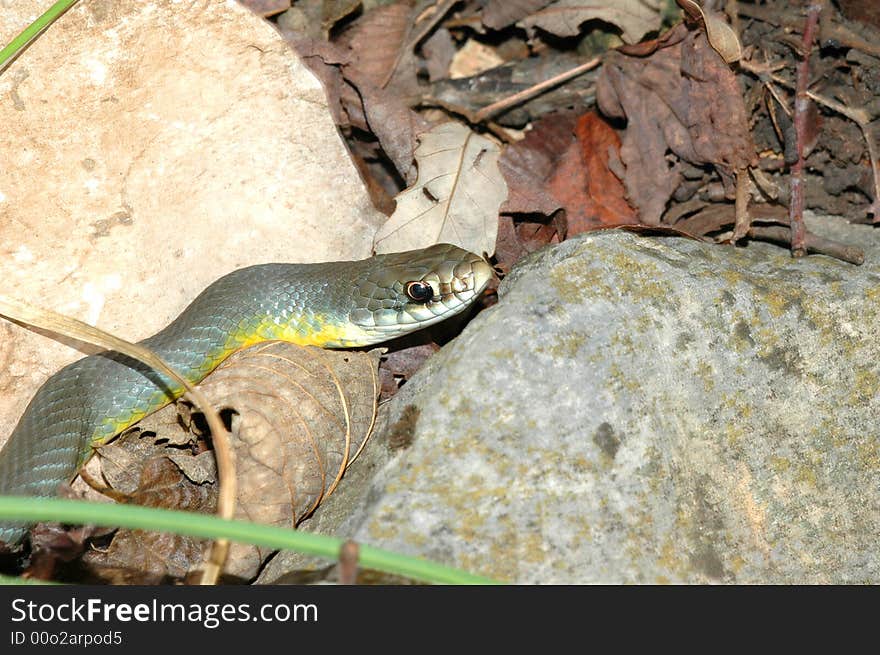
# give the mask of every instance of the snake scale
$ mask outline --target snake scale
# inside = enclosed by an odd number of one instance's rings
[[[198,383],[233,352],[265,340],[279,340],[331,348],[364,346],[378,343],[425,327],[465,310],[477,298],[494,274],[491,267],[480,257],[452,245],[440,244],[421,250],[379,255],[364,260],[307,264],[263,264],[237,270],[212,283],[168,326],[142,342],[191,383]],[[0,495],[55,496],[62,484],[70,482],[94,450],[130,426],[183,394],[184,389],[167,377],[117,352],[107,351],[78,360],[51,376],[37,391],[0,453]],[[14,546],[27,535],[27,525],[1,523],[0,540]]]

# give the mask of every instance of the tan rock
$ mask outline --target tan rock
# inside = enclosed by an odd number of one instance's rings
[[[124,0],[117,2],[82,2],[60,19],[0,75],[0,292],[80,318],[135,341],[164,327],[202,288],[224,273],[244,265],[272,261],[313,261],[367,257],[373,233],[382,219],[372,206],[331,120],[322,88],[270,25],[231,0],[183,4],[169,0]],[[49,375],[81,353],[15,325],[0,320],[0,442],[10,433],[31,395]],[[45,8],[45,1],[21,0],[0,12],[0,43],[6,44]]]

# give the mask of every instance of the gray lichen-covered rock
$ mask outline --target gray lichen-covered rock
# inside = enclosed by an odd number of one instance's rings
[[[746,249],[713,246],[678,238],[642,238],[623,231],[581,237],[541,251],[516,268],[501,286],[499,304],[479,317],[404,388],[391,405],[391,424],[409,405],[419,408],[410,446],[390,456],[337,532],[372,545],[432,559],[503,580],[527,583],[644,582],[880,582],[880,435],[878,431],[880,363],[880,250],[869,247],[867,264],[860,268],[819,256],[795,261],[782,249],[755,243]],[[869,227],[851,227],[846,238],[870,245],[878,240]]]

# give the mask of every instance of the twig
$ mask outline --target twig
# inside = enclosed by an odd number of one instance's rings
[[[826,255],[857,265],[864,264],[865,254],[860,248],[844,244],[824,238],[807,231],[804,240],[807,252]],[[791,243],[791,229],[787,226],[760,226],[752,225],[747,233],[750,238],[769,241],[785,245]]]
[[[853,108],[808,89],[805,94],[816,102],[820,103],[860,124],[871,122],[871,117],[864,108]],[[744,71],[751,73],[763,82],[771,80],[791,90],[797,88],[790,81],[778,75],[775,71],[783,69],[784,65],[778,65],[759,64],[746,60],[742,60],[741,67]]]
[[[794,108],[794,120],[796,139],[797,159],[791,168],[790,181],[791,185],[789,209],[789,219],[791,231],[791,252],[797,258],[806,254],[805,236],[806,230],[803,220],[804,200],[804,143],[806,135],[809,104],[807,93],[810,72],[809,61],[819,17],[823,7],[823,2],[813,2],[808,5],[803,36],[801,59],[797,66],[797,78]]]
[[[522,103],[558,85],[568,81],[596,67],[601,61],[601,57],[596,57],[576,67],[516,93],[503,99],[486,106],[474,113],[474,122],[479,123],[502,112],[511,107]]]
[[[878,153],[877,139],[875,139],[871,126],[872,122],[871,115],[863,108],[853,108],[819,94],[807,91],[807,95],[813,100],[830,108],[845,116],[857,124],[861,131],[865,140],[873,175],[874,199],[872,204],[867,211],[874,215],[874,222],[880,222],[880,153]]]
[[[751,218],[748,210],[749,190],[749,176],[747,167],[736,171],[735,213],[735,222],[732,242],[735,243],[745,237],[751,224]]]
[[[785,114],[791,119],[792,113],[787,104],[780,95],[780,93],[770,80],[761,80],[761,82],[777,102]]]
[[[222,430],[212,431],[212,441],[217,468],[219,488],[216,515],[227,520],[234,518],[237,492],[237,485],[235,459],[230,434],[221,423]],[[228,556],[230,544],[229,539],[219,538],[213,541],[204,564],[203,572],[198,585],[215,585],[218,581]]]
[[[450,113],[460,116],[472,125],[476,125],[480,122],[476,119],[476,112],[472,111],[466,107],[452,103],[430,96],[425,96],[420,99],[418,107],[438,107]],[[487,121],[482,125],[487,131],[494,135],[497,139],[503,143],[509,143],[516,140],[504,127],[492,121]]]
[[[359,558],[359,546],[354,540],[348,540],[340,546],[338,561],[338,584],[343,585],[352,585],[356,584]]]

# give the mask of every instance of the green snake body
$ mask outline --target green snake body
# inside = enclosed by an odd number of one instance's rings
[[[466,309],[492,278],[492,269],[478,256],[446,243],[422,250],[376,256],[366,260],[309,264],[265,264],[237,270],[212,283],[167,327],[142,342],[191,383],[199,382],[234,351],[262,341],[275,340],[326,347],[363,346],[381,342],[427,326]],[[53,375],[36,393],[0,453],[0,495],[55,496],[61,484],[69,482],[96,447],[183,394],[183,389],[169,378],[116,352],[109,351],[78,360]],[[26,525],[0,524],[0,540],[14,545],[26,535]],[[407,292],[411,283],[421,283],[431,297],[414,300]]]

